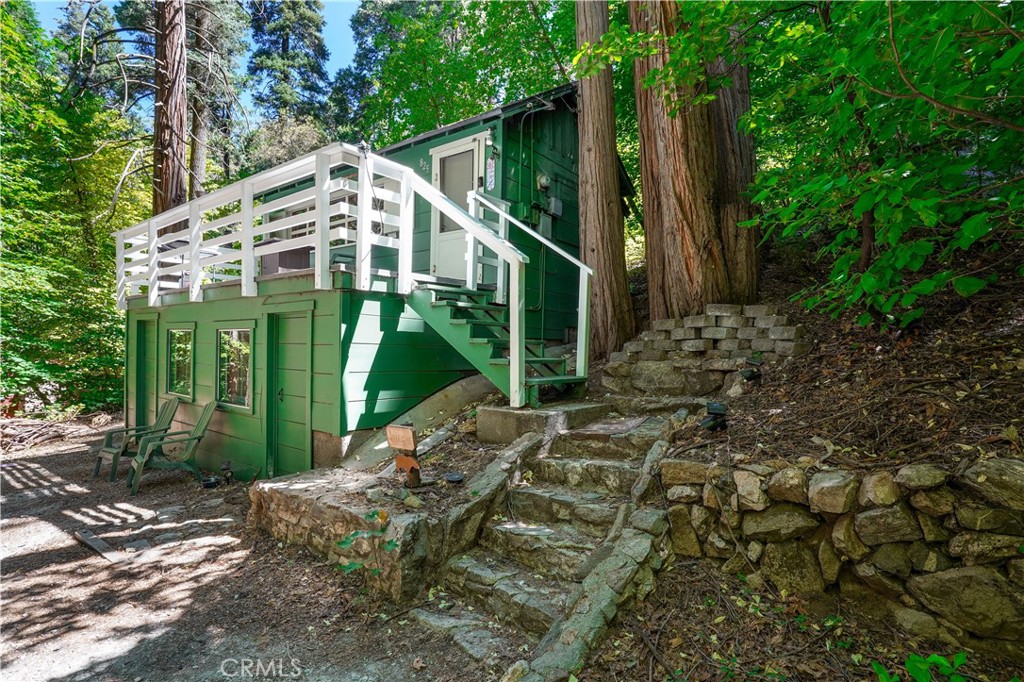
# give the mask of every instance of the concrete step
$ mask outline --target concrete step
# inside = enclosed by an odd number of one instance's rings
[[[533,524],[521,521],[507,521],[486,526],[481,538],[481,544],[493,552],[543,574],[562,580],[575,577],[599,541],[584,535],[567,524]]]
[[[603,491],[616,495],[629,495],[639,475],[639,462],[599,459],[567,459],[551,457],[538,457],[529,461],[525,468],[533,473],[533,484],[546,483],[563,486],[578,490]]]
[[[469,658],[480,661],[489,667],[500,665],[505,666],[520,657],[522,648],[530,645],[530,640],[522,635],[516,628],[502,626],[485,614],[456,603],[440,600],[422,607],[411,610],[409,616],[426,628],[441,635],[449,637]]]
[[[550,454],[568,457],[582,457],[595,459],[638,460],[642,461],[653,443],[661,437],[661,431],[665,421],[662,417],[617,417],[593,423],[583,428],[560,432],[553,442],[550,450]]]
[[[561,582],[555,583],[525,566],[489,552],[477,549],[469,554],[453,558],[449,563],[444,586],[453,594],[485,610],[500,622],[511,625],[535,639],[543,637],[555,621],[564,614],[567,597],[575,583]]]
[[[615,519],[619,504],[628,500],[621,496],[616,496],[606,492],[585,492],[563,487],[536,487],[531,485],[513,488],[510,493],[509,503],[513,516],[520,520],[539,523],[570,523],[585,535],[603,540]]]
[[[525,409],[502,406],[483,406],[478,409],[477,418],[477,436],[483,443],[510,443],[526,432],[544,433],[561,429],[573,429],[581,427],[605,416],[610,408],[607,404],[576,401],[571,402],[545,404],[542,409]]]

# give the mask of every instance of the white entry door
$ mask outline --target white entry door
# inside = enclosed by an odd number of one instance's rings
[[[431,150],[433,170],[433,185],[462,208],[468,210],[467,193],[477,187],[483,175],[483,142],[486,137],[482,135],[451,143]],[[446,216],[434,208],[432,219],[431,246],[431,274],[436,276],[464,280],[466,276],[466,244],[465,231]]]

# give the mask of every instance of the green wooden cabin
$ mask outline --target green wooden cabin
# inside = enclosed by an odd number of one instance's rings
[[[198,455],[201,467],[216,471],[226,459],[240,477],[276,476],[340,462],[352,433],[383,426],[436,391],[470,373],[482,372],[517,405],[537,404],[542,387],[567,389],[585,383],[589,270],[578,261],[578,150],[574,86],[568,85],[373,152],[340,143],[216,191],[118,234],[119,295],[127,311],[125,397],[127,423],[140,424],[153,420],[158,404],[173,394],[181,398],[174,428],[188,428],[206,403],[215,399],[220,405]],[[547,357],[549,346],[576,341],[581,360],[571,372],[562,357]]]

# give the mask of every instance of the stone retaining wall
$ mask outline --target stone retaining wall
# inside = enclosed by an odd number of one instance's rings
[[[812,345],[805,340],[803,326],[791,324],[786,315],[779,315],[777,306],[755,305],[708,304],[703,315],[655,321],[650,331],[642,332],[637,339],[626,343],[621,352],[612,353],[609,363],[605,365],[602,381],[605,387],[619,393],[655,393],[665,395],[683,395],[704,396],[723,389],[727,391],[741,381],[737,373],[751,356],[757,354],[766,362],[799,355],[809,351]]]
[[[955,473],[929,464],[907,465],[894,474],[882,471],[865,475],[838,469],[815,471],[797,467],[781,468],[758,465],[726,466],[678,459],[661,461],[661,478],[667,492],[673,548],[680,556],[725,558],[724,571],[747,574],[752,581],[767,581],[781,591],[813,595],[835,589],[858,600],[858,608],[873,609],[913,634],[983,648],[1024,660],[1024,459],[989,458],[963,462]]]
[[[448,559],[475,546],[483,523],[505,505],[510,472],[515,470],[520,460],[540,447],[543,438],[538,434],[526,433],[507,448],[481,473],[466,485],[471,498],[440,516],[432,516],[424,512],[396,513],[387,518],[386,534],[381,538],[361,539],[345,550],[337,544],[355,530],[380,530],[379,507],[367,503],[353,504],[353,491],[363,493],[375,485],[375,477],[346,470],[314,471],[257,482],[250,489],[251,505],[247,522],[281,540],[303,546],[334,563],[358,562],[381,571],[377,576],[367,574],[370,586],[397,601],[408,601],[419,595],[426,586],[436,584]],[[386,540],[395,542],[394,550],[384,552],[381,547]]]

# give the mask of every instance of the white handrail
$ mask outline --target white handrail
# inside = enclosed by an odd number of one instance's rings
[[[585,270],[588,274],[593,275],[593,270],[577,258],[573,256],[556,244],[512,216],[495,202],[493,198],[472,190],[469,194],[476,200],[533,238],[546,246],[580,269]]]
[[[587,376],[589,364],[589,328],[591,281],[594,270],[545,237],[515,218],[490,197],[475,191],[469,191],[470,205],[479,204],[496,213],[502,219],[518,227],[523,232],[547,247],[577,267],[580,271],[578,295],[577,339],[576,374],[579,378]]]

